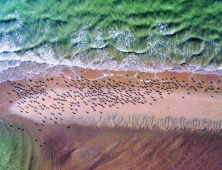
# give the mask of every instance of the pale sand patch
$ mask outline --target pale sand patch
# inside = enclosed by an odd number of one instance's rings
[[[198,93],[187,96],[186,93],[179,92],[171,95],[163,94],[164,98],[160,99],[157,95],[151,95],[157,99],[156,103],[148,97],[144,98],[149,102],[152,102],[152,106],[147,103],[143,105],[139,104],[134,105],[129,103],[124,105],[120,104],[115,105],[120,108],[118,109],[114,107],[110,108],[106,105],[104,109],[99,105],[97,111],[92,111],[92,110],[89,104],[87,107],[79,97],[74,98],[70,97],[66,97],[66,101],[63,106],[65,109],[64,113],[60,110],[55,110],[49,106],[57,103],[52,99],[46,98],[44,95],[40,94],[33,95],[34,98],[38,98],[34,100],[41,104],[31,103],[28,98],[19,100],[18,103],[21,103],[21,101],[26,101],[26,103],[20,105],[23,107],[28,107],[30,104],[37,108],[36,110],[49,118],[53,118],[55,121],[54,117],[62,118],[65,120],[62,122],[70,121],[76,117],[80,116],[89,117],[97,117],[101,115],[100,110],[105,114],[121,114],[122,116],[127,115],[132,115],[136,114],[154,116],[162,118],[167,116],[178,117],[183,117],[189,119],[197,118],[218,120],[222,120],[222,105],[220,95],[215,95],[213,99],[208,94],[206,95]],[[14,114],[38,121],[42,121],[43,116],[39,115],[34,112],[35,108],[30,107],[26,109],[29,113],[22,113],[19,111],[18,104],[14,103],[9,109],[10,112]],[[66,88],[53,88],[58,94],[66,93],[70,89]],[[79,102],[82,107],[71,107],[68,104],[72,102]],[[58,97],[54,93],[49,90],[47,90],[48,95],[52,98]],[[41,110],[38,105],[44,105],[50,109]],[[48,120],[47,123],[53,123],[53,121]],[[46,101],[42,101],[41,98],[45,98]],[[55,116],[51,115],[51,113],[55,113]],[[89,114],[85,113],[88,109]],[[76,112],[76,115],[75,115],[71,112]],[[181,96],[185,96],[184,100]],[[63,115],[59,115],[60,111]],[[76,108],[79,111],[75,111]],[[73,88],[72,90],[77,90]],[[73,108],[73,110],[68,109]]]

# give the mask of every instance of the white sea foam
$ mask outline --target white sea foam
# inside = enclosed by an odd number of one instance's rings
[[[18,52],[14,52],[20,48],[16,43],[12,41],[6,36],[1,39],[0,42],[4,45],[0,47],[0,82],[5,81],[8,79],[19,79],[28,75],[41,73],[45,70],[52,67],[59,66],[66,66],[71,67],[75,66],[83,68],[102,70],[129,71],[138,71],[156,73],[165,71],[190,72],[216,72],[220,74],[222,70],[222,66],[215,65],[211,65],[203,68],[202,66],[197,64],[192,66],[192,65],[185,67],[176,67],[176,63],[172,63],[170,64],[166,62],[169,58],[169,54],[165,54],[159,59],[154,59],[150,61],[149,65],[145,64],[145,60],[136,54],[130,54],[120,62],[115,61],[111,59],[113,57],[108,55],[110,54],[105,49],[94,51],[94,56],[93,57],[81,52],[76,55],[73,51],[73,55],[69,60],[55,53],[53,49],[48,45],[43,45],[32,50],[28,50],[25,52],[16,53]],[[77,43],[85,41],[86,33],[81,31],[77,34],[75,42]],[[117,31],[112,31],[111,35],[116,37],[118,40],[118,36],[122,37],[122,33]],[[102,39],[100,33],[98,33],[98,42]],[[130,45],[131,41],[129,40],[128,44],[124,48]],[[79,46],[81,47],[81,43]]]

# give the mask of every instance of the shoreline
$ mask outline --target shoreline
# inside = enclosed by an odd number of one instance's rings
[[[58,65],[50,66],[43,70],[42,70],[36,74],[34,73],[27,73],[21,77],[15,78],[16,77],[8,79],[12,81],[17,81],[25,79],[27,77],[41,77],[42,73],[43,74],[54,76],[64,73],[60,70],[68,69],[75,70],[75,69],[84,70],[88,70],[104,72],[109,72],[107,71],[114,72],[133,72],[148,73],[152,74],[171,73],[186,74],[209,75],[213,75],[222,76],[222,69],[218,70],[208,71],[210,70],[204,70],[204,68],[200,69],[196,69],[192,70],[192,66],[191,68],[182,68],[182,67],[178,69],[177,68],[161,70],[156,69],[140,70],[136,70],[124,69],[116,70],[111,68],[109,69],[99,69],[99,66],[89,67],[90,68],[84,67],[75,66],[63,65]],[[19,69],[20,65],[18,68],[9,68],[8,70],[4,70],[2,74],[9,72],[14,69]],[[7,79],[4,79],[6,80],[0,82],[1,83],[3,83],[7,81]],[[48,71],[49,73],[49,74],[47,73]]]

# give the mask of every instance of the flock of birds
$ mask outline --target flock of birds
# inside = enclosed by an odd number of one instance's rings
[[[26,84],[10,81],[7,82],[12,86],[12,91],[6,93],[9,95],[15,94],[20,100],[17,101],[16,105],[21,114],[28,114],[32,112],[41,118],[41,122],[35,122],[39,132],[41,132],[46,124],[47,123],[62,123],[64,120],[63,114],[70,112],[74,116],[77,114],[89,114],[98,113],[103,114],[105,108],[114,108],[118,110],[124,105],[131,104],[135,105],[139,104],[151,106],[157,101],[163,99],[167,95],[171,95],[175,90],[180,89],[186,90],[186,94],[189,95],[194,92],[201,90],[207,93],[210,91],[210,97],[214,97],[213,93],[219,93],[222,89],[222,88],[215,86],[213,81],[208,82],[200,81],[196,82],[195,78],[191,78],[192,84],[191,86],[186,80],[179,81],[174,77],[169,77],[160,79],[150,78],[143,80],[138,76],[136,78],[140,80],[140,81],[132,81],[128,74],[125,75],[128,80],[119,78],[118,79],[106,78],[98,80],[92,80],[80,76],[74,79],[69,79],[63,76],[61,78],[59,82],[58,82],[52,78],[44,78],[44,80],[36,80],[28,79],[28,83]],[[65,86],[61,92],[57,90],[61,85]],[[47,143],[45,142],[39,144],[40,148]],[[24,128],[19,127],[16,129],[24,131]],[[221,79],[217,79],[217,83],[220,83]],[[185,95],[180,97],[185,100]],[[14,102],[9,99],[10,104]],[[54,87],[49,87],[51,83]],[[67,126],[67,130],[72,127]],[[38,142],[37,138],[35,141]]]

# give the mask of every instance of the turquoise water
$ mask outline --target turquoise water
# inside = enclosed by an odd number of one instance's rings
[[[12,68],[10,72],[16,73],[21,66],[24,74],[33,70],[39,72],[51,66],[60,65],[77,66],[87,68],[123,70],[134,70],[149,71],[173,69],[178,70],[181,66],[185,66],[189,69],[194,70],[203,69],[207,71],[221,70],[222,56],[222,1],[210,0],[160,0],[156,1],[148,0],[62,0],[1,0],[0,5],[0,72],[6,71],[3,73],[9,78],[11,74],[5,70]],[[0,74],[0,78],[4,80],[4,76]]]
[[[36,150],[34,149],[33,140],[31,140],[27,132],[19,130],[13,127],[8,126],[3,123],[1,120],[0,125],[0,169],[3,170],[21,170],[38,169],[39,158],[37,156],[35,152]],[[15,124],[12,126],[16,126]]]

